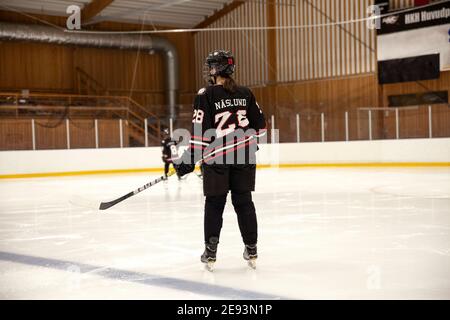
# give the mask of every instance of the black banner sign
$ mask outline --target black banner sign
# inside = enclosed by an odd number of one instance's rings
[[[377,30],[377,34],[379,35],[392,33],[421,28],[438,25],[446,24],[450,23],[450,1],[443,2],[440,2],[424,8],[419,8],[407,12],[401,13],[392,12],[389,16],[385,16],[381,18],[381,28]]]
[[[443,104],[448,104],[448,91],[431,91],[429,92],[423,92],[410,94],[398,95],[392,95],[388,96],[389,107],[397,107],[416,106],[420,105]]]
[[[378,62],[378,69],[379,83],[382,84],[392,83],[413,81],[435,79],[439,78],[440,73],[439,62],[439,54],[431,54],[433,55],[428,55],[399,59],[387,60]]]

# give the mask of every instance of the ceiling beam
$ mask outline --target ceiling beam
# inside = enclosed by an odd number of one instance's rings
[[[83,8],[81,12],[81,19],[82,23],[86,23],[87,22],[97,15],[115,0],[93,0]]]
[[[204,28],[208,26],[219,19],[235,9],[245,3],[245,1],[239,0],[235,0],[230,3],[226,5],[220,10],[217,11],[212,15],[208,17],[203,21],[195,26],[194,28]]]

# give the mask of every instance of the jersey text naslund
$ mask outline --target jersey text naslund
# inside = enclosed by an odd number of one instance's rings
[[[224,108],[238,106],[236,107],[242,106],[246,106],[247,99],[222,99],[221,101],[217,102],[215,102],[215,106],[216,110],[219,110]]]

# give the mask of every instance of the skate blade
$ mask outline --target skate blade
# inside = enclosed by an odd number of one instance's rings
[[[211,272],[214,271],[214,263],[216,262],[212,261],[207,261],[209,262],[205,263],[205,267],[207,271]]]
[[[248,262],[248,266],[253,269],[256,269],[256,259],[249,259]]]

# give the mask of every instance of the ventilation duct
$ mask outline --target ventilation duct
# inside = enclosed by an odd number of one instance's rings
[[[146,51],[154,50],[163,54],[164,60],[164,68],[166,87],[166,102],[168,106],[168,115],[173,118],[176,118],[176,112],[175,107],[177,103],[178,83],[178,57],[176,49],[173,44],[166,39],[158,37],[144,35],[140,36],[121,34],[98,34],[76,33],[65,32],[49,26],[18,24],[0,22],[0,41],[5,40],[28,41],[53,44],[82,46],[98,48],[108,48],[138,50],[138,49]]]

